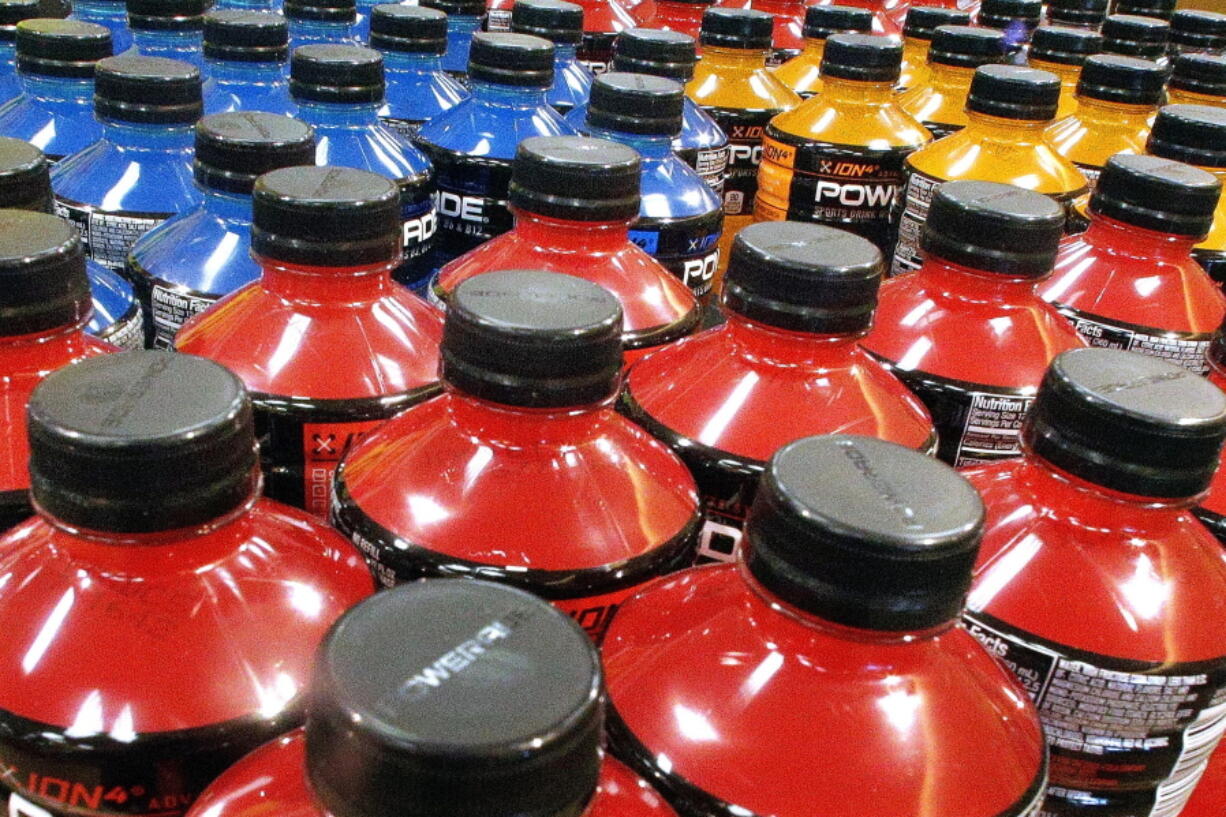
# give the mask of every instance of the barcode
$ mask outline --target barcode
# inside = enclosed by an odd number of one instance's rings
[[[1210,758],[1226,730],[1226,701],[1204,709],[1198,718],[1188,728],[1184,736],[1184,748],[1169,778],[1157,789],[1155,805],[1149,817],[1176,817],[1186,804],[1207,767]]]

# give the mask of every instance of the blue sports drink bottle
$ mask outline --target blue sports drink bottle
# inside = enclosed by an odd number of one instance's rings
[[[421,124],[454,107],[469,96],[468,91],[456,80],[442,70],[441,58],[447,47],[447,18],[443,12],[431,8],[393,4],[382,4],[372,8],[370,46],[383,54],[386,84],[385,102],[378,115],[385,126],[407,138],[414,137]]]
[[[128,22],[133,38],[133,45],[125,54],[133,56],[160,57],[185,61],[204,71],[202,43],[204,13],[207,8],[207,0],[127,0]]]
[[[512,32],[537,36],[552,42],[555,48],[555,65],[553,85],[547,96],[548,102],[562,115],[587,101],[594,76],[591,70],[577,59],[577,49],[583,38],[583,9],[578,5],[560,0],[517,0],[512,8],[511,27]]]
[[[290,96],[287,72],[288,64],[288,27],[284,17],[276,13],[229,9],[209,13],[204,18],[204,53],[208,77],[203,89],[205,114],[239,111],[257,111],[292,116],[296,114],[297,108]]]

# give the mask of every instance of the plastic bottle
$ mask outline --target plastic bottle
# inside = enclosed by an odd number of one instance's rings
[[[546,604],[521,591],[482,581],[427,581],[380,594],[352,609],[330,634],[316,661],[313,687],[317,692],[305,728],[267,745],[223,775],[198,801],[192,816],[249,817],[268,811],[301,817],[383,817],[443,813],[467,817],[676,817],[646,783],[600,750],[603,715],[603,676],[598,655],[580,630]],[[429,629],[401,626],[405,621],[430,622]]]
[[[216,0],[212,6],[213,10],[229,10],[234,9],[248,11],[256,11],[274,13],[281,13],[283,5],[283,0]]]
[[[311,127],[297,120],[274,114],[247,112],[210,115],[196,125],[194,175],[204,197],[200,207],[171,219],[143,235],[133,247],[126,264],[126,277],[137,285],[145,315],[149,346],[170,349],[179,328],[191,317],[209,308],[214,302],[260,277],[260,264],[251,256],[252,192],[257,176],[281,167],[314,164],[316,145]]]
[[[641,203],[638,217],[629,234],[631,240],[656,259],[708,305],[713,302],[712,292],[720,262],[720,243],[725,218],[719,197],[671,148],[681,130],[684,94],[681,84],[658,76],[611,73],[600,76],[594,85],[587,112],[585,131],[596,137],[619,142],[636,150],[641,155]]]
[[[1189,164],[1211,173],[1226,185],[1226,110],[1207,106],[1169,105],[1159,110],[1146,149],[1149,154]],[[1192,250],[1192,255],[1211,277],[1220,284],[1226,281],[1226,195],[1219,198],[1209,235]]]
[[[944,25],[955,25],[964,26],[970,24],[970,14],[964,11],[940,6],[920,6],[912,5],[906,13],[903,31],[903,56],[902,67],[897,87],[900,92],[904,92],[915,86],[926,83],[929,78],[928,56],[931,44],[937,28]]]
[[[921,397],[933,416],[939,437],[938,457],[953,465],[961,466],[1019,456],[1018,428],[1051,359],[1063,351],[1085,345],[1074,329],[1035,292],[1039,281],[1049,274],[1058,250],[1064,220],[1061,208],[1049,198],[1005,184],[961,180],[940,185],[932,198],[922,236],[923,263],[915,273],[892,280],[882,287],[875,330],[861,343]]]
[[[48,373],[77,361],[113,350],[109,345],[84,334],[90,313],[90,283],[86,275],[84,255],[76,229],[50,214],[0,208],[0,415],[6,419],[6,429],[0,444],[0,531],[6,531],[34,513],[29,502],[28,445],[26,435],[25,409],[34,388]],[[9,173],[0,177],[6,183]]]
[[[509,230],[513,224],[507,201],[511,165],[518,143],[531,136],[576,135],[576,131],[547,104],[546,95],[553,82],[553,46],[546,41],[526,34],[480,33],[474,35],[468,72],[472,96],[421,126],[416,143],[432,160],[437,176],[438,233],[432,265],[436,269],[488,240]]]
[[[966,179],[1006,183],[1043,193],[1071,209],[1074,202],[1086,192],[1087,180],[1073,164],[1056,152],[1043,135],[1057,111],[1060,89],[1059,77],[1047,72],[1015,66],[987,65],[976,70],[967,101],[967,127],[911,154],[906,161],[908,178],[905,195],[899,197],[903,208],[898,229],[899,237],[892,268],[895,275],[914,269],[920,264],[918,252],[921,228],[936,186],[949,179]]]
[[[651,27],[683,33],[699,40],[704,15],[706,11],[714,6],[713,0],[655,0],[655,12],[648,22]]]
[[[203,29],[203,16],[207,8],[206,0],[126,0],[129,26],[134,42],[125,55],[174,59],[188,62],[203,71],[204,67],[202,43]]]
[[[294,50],[291,60],[290,92],[299,109],[299,118],[313,127],[317,139],[316,164],[323,166],[352,167],[377,173],[397,182],[401,190],[404,252],[394,276],[398,282],[419,290],[427,285],[431,267],[430,257],[437,225],[434,206],[433,168],[429,160],[410,142],[381,125],[378,114],[386,93],[381,54],[373,49],[355,46],[310,45]]]
[[[1089,57],[1082,71],[1077,90],[1078,106],[1074,114],[1051,125],[1045,132],[1047,140],[1061,155],[1074,163],[1086,178],[1092,189],[1106,162],[1114,155],[1143,153],[1152,120],[1162,99],[1167,70],[1155,62],[1133,58],[1102,54]]]
[[[291,56],[299,47],[307,45],[361,45],[357,31],[357,12],[354,0],[284,0],[283,13],[287,21]]]
[[[1220,53],[1226,49],[1226,13],[1195,9],[1182,9],[1175,12],[1170,19],[1171,27],[1169,49],[1172,55],[1190,53]]]
[[[1024,48],[1029,42],[1034,29],[1038,27],[1041,18],[1043,5],[1041,0],[982,0],[976,18],[977,25],[1004,32],[1005,37],[1006,51],[1014,58],[1020,58],[1024,62]]]
[[[0,695],[0,716],[7,726],[0,748],[12,815],[121,815],[158,813],[178,817],[213,778],[249,751],[301,723],[312,656],[333,621],[373,589],[359,554],[334,532],[302,513],[262,498],[250,404],[239,380],[221,367],[198,358],[155,350],[87,359],[49,375],[35,390],[29,405],[31,494],[39,516],[0,539],[0,574],[14,577],[0,592],[1,662],[9,679]]]
[[[459,285],[449,299],[441,354],[444,395],[404,412],[366,437],[343,461],[336,474],[332,523],[362,548],[385,586],[435,576],[471,576],[494,580],[534,592],[572,616],[598,644],[618,606],[645,583],[693,561],[699,519],[694,479],[670,450],[612,409],[620,385],[622,313],[615,296],[580,278],[537,271],[501,271],[478,276]]]
[[[867,240],[828,227],[790,223],[751,225],[736,238],[722,298],[727,323],[671,346],[632,366],[621,401],[621,411],[673,448],[697,477],[704,518],[699,552],[701,560],[731,560],[760,477],[773,451],[798,438],[835,431],[885,439],[922,451],[935,451],[936,437],[929,414],[912,392],[857,345],[871,326],[883,267],[882,254]]]
[[[892,252],[896,240],[892,217],[905,182],[904,167],[907,155],[931,141],[931,134],[897,104],[894,89],[901,67],[902,45],[892,38],[860,34],[836,34],[828,40],[822,65],[823,91],[818,97],[771,120],[766,131],[754,217],[760,221],[805,221],[843,228],[868,238],[885,254]]]
[[[185,62],[163,58],[121,56],[100,60],[96,67],[94,111],[103,128],[102,140],[60,161],[51,172],[56,213],[73,221],[81,232],[88,256],[111,270],[122,271],[132,244],[145,232],[176,214],[189,211],[198,205],[202,198],[192,179],[192,127],[202,113],[200,70]]]
[[[1083,28],[1044,25],[1035,30],[1027,54],[1029,67],[1050,72],[1058,76],[1061,82],[1060,98],[1055,118],[1057,123],[1076,112],[1078,106],[1076,92],[1081,73],[1087,59],[1101,50],[1102,37],[1097,32]]]
[[[1105,20],[1101,29],[1104,37],[1103,48],[1104,53],[1154,60],[1162,59],[1166,55],[1170,33],[1170,24],[1160,19],[1133,15],[1111,14]]]
[[[117,273],[90,260],[85,264],[93,301],[93,311],[86,326],[86,332],[119,348],[138,349],[144,346],[144,332],[141,310],[130,283]],[[54,200],[51,189],[49,165],[39,150],[26,142],[9,138],[0,138],[0,207],[54,213]]]
[[[1191,256],[1192,248],[1208,234],[1223,183],[1211,174],[1182,163],[1150,156],[1120,155],[1108,161],[1089,204],[1090,225],[1086,232],[1063,243],[1053,276],[1040,288],[1040,295],[1060,309],[1092,346],[1124,349],[1163,358],[1201,374],[1207,371],[1205,356],[1209,344],[1226,314],[1226,297]]]
[[[1046,22],[1056,25],[1087,28],[1098,30],[1107,16],[1108,0],[1049,0],[1045,5]]]
[[[485,8],[483,0],[428,0],[422,5],[442,11],[447,15],[447,48],[442,58],[442,69],[467,86],[469,60],[473,36],[481,27],[484,18]]]
[[[964,623],[1017,673],[1037,703],[1048,730],[1051,784],[1041,813],[1062,816],[1179,814],[1223,729],[1222,702],[1226,694],[1226,639],[1219,624],[1226,611],[1226,553],[1191,514],[1191,505],[1210,482],[1226,430],[1226,396],[1203,379],[1161,361],[1109,349],[1083,349],[1058,356],[1046,376],[1024,425],[1025,458],[966,472],[987,507],[987,524]],[[1054,583],[1062,587],[1058,603],[1051,603]]]
[[[72,11],[68,19],[102,25],[110,30],[112,38],[113,53],[123,53],[132,46],[132,35],[127,23],[127,12],[124,0],[73,0]]]
[[[583,38],[583,8],[577,5],[559,0],[516,0],[512,12],[511,30],[517,33],[538,36],[553,43],[555,56],[553,85],[547,95],[547,102],[564,117],[572,108],[586,103],[594,77],[591,69],[579,62],[576,56],[576,48]]]
[[[37,147],[53,162],[87,147],[102,137],[102,127],[93,116],[94,72],[96,61],[112,55],[110,31],[100,25],[56,19],[30,19],[17,24],[18,77],[23,92],[0,110],[0,135],[25,140]]]
[[[995,30],[966,26],[943,26],[936,28],[928,56],[929,74],[925,80],[915,85],[899,97],[899,105],[927,128],[938,139],[961,130],[969,121],[965,106],[977,67],[1003,61],[1006,46],[1003,33]]]
[[[702,56],[693,78],[686,86],[686,94],[716,121],[729,138],[729,161],[723,194],[725,218],[719,248],[724,258],[713,282],[716,293],[735,234],[753,220],[758,168],[762,157],[762,140],[767,125],[774,116],[799,104],[801,98],[766,69],[773,18],[766,13],[753,10],[715,7],[704,14],[701,36]]]
[[[422,299],[394,284],[391,275],[401,256],[399,192],[395,183],[375,174],[348,168],[290,167],[267,173],[256,182],[253,195],[252,249],[263,274],[208,311],[188,321],[175,338],[175,349],[215,360],[237,374],[252,393],[269,496],[324,517],[327,513],[333,471],[344,452],[387,418],[438,393],[438,345],[442,332],[441,314]]]
[[[1168,81],[1167,94],[1168,102],[1172,104],[1199,104],[1226,107],[1226,54],[1185,54],[1174,58],[1172,73]]]
[[[647,74],[686,83],[693,77],[697,60],[695,40],[682,32],[637,28],[620,33],[615,43],[612,71]],[[711,116],[687,96],[683,101],[681,134],[673,142],[674,152],[693,168],[704,181],[721,197],[727,168],[729,148],[727,136]],[[586,106],[580,106],[568,115],[568,121],[581,130],[586,118]]]
[[[827,39],[833,34],[845,32],[871,32],[873,16],[867,9],[851,6],[823,5],[809,7],[805,12],[803,31],[803,50],[773,71],[775,77],[789,87],[803,99],[808,99],[821,91],[822,87],[820,69],[825,50]]]
[[[40,17],[40,0],[0,0],[0,105],[20,95],[21,90],[16,71],[15,41],[17,24],[23,20]]]
[[[1116,0],[1112,13],[1118,14],[1142,16],[1170,21],[1176,10],[1177,0]]]
[[[945,465],[900,446],[862,436],[805,437],[775,453],[759,486],[738,564],[696,568],[659,582],[622,607],[603,649],[611,705],[607,730],[614,753],[649,779],[685,817],[717,814],[813,816],[815,796],[823,798],[823,816],[940,814],[946,817],[1014,817],[1032,814],[1046,778],[1043,738],[1036,714],[1019,684],[958,623],[983,522],[983,505],[968,484]]]
[[[460,83],[442,70],[441,58],[447,47],[447,20],[444,13],[432,8],[394,4],[382,4],[374,7],[371,13],[370,46],[383,54],[386,85],[385,102],[379,113],[380,121],[389,129],[410,140],[415,136],[422,123],[452,108],[468,97],[468,92]]]
[[[290,96],[287,74],[288,46],[288,26],[284,17],[275,13],[231,9],[212,12],[204,17],[204,54],[209,77],[203,89],[205,113],[211,114],[244,111],[252,111],[291,116],[297,115],[297,108]]]
[[[622,337],[628,363],[690,333],[699,323],[699,304],[686,285],[630,239],[631,223],[639,216],[640,160],[634,148],[604,140],[579,137],[531,137],[520,144],[513,164],[509,195],[516,228],[493,239],[443,268],[430,293],[444,303],[461,283],[485,272],[509,269],[536,269],[581,277],[603,287],[618,298],[624,314]]]
[[[1201,496],[1194,512],[1197,517],[1222,544],[1226,545],[1226,471],[1219,460],[1219,465],[1211,483],[1207,494]],[[1220,330],[1209,346],[1206,356],[1207,370],[1206,378],[1220,389],[1226,391],[1226,336]],[[1196,809],[1190,809],[1191,813],[1196,814]]]

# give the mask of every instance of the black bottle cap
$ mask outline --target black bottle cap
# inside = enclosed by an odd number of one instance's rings
[[[1154,156],[1117,154],[1109,159],[1102,172],[1090,201],[1090,211],[1136,227],[1184,237],[1204,237],[1211,227],[1222,185],[1214,175],[1190,165]]]
[[[281,14],[231,9],[209,13],[204,20],[203,54],[207,59],[230,62],[257,62],[280,63],[288,59],[288,23]]]
[[[0,0],[0,42],[14,42],[16,38],[16,26],[21,21],[42,16],[40,12],[41,6],[40,0]]]
[[[49,164],[41,150],[22,140],[0,136],[0,207],[48,213],[52,212],[53,198],[49,173]]]
[[[864,332],[871,326],[883,269],[882,254],[871,241],[851,233],[825,226],[795,222],[761,222],[744,227],[737,235],[732,248],[724,286],[724,308],[757,322],[785,330],[818,334],[852,334]]]
[[[581,6],[561,0],[516,0],[512,9],[510,28],[513,32],[537,36],[556,44],[579,44],[583,39],[583,10]]]
[[[1030,45],[1029,60],[1034,61],[1076,66],[1083,65],[1089,56],[1101,51],[1102,37],[1098,32],[1083,28],[1059,26],[1040,26],[1033,33]]]
[[[982,0],[977,17],[978,24],[985,27],[1004,30],[1020,22],[1032,28],[1038,25],[1042,14],[1042,0]]]
[[[613,71],[654,75],[685,82],[692,78],[697,60],[695,39],[681,32],[641,28],[632,28],[619,33],[614,42]]]
[[[833,34],[858,32],[863,33],[871,32],[874,14],[866,8],[838,5],[811,6],[806,9],[802,29],[802,36],[807,39],[816,40],[824,40]]]
[[[1210,51],[1219,51],[1226,48],[1226,14],[1204,10],[1184,9],[1176,11],[1170,19],[1171,26],[1170,39],[1171,43],[1182,48]]]
[[[580,814],[596,789],[601,765],[600,747],[604,700],[602,670],[596,648],[568,616],[523,590],[479,580],[431,579],[394,588],[361,602],[338,620],[320,646],[310,689],[306,729],[306,765],[309,782],[329,813],[338,817],[486,817],[493,815],[548,817]]]
[[[743,8],[727,8],[718,6],[709,8],[703,14],[700,32],[700,41],[702,45],[707,46],[746,50],[768,50],[772,45],[773,17],[765,12]]]
[[[251,405],[242,383],[222,365],[191,355],[149,350],[95,357],[55,371],[37,386],[28,405],[31,493],[35,506],[56,520],[78,529],[136,534],[192,528],[220,518],[247,502],[258,480],[257,451]]]
[[[1036,455],[1075,476],[1115,491],[1152,498],[1187,498],[1206,490],[1218,465],[1218,457],[1226,432],[1226,395],[1207,380],[1190,371],[1154,357],[1105,348],[1071,350],[1056,357],[1047,371],[1023,425],[1022,436],[1027,447]]]
[[[963,608],[984,525],[985,510],[976,490],[949,466],[899,445],[869,437],[833,435],[804,438],[783,446],[772,457],[762,477],[746,523],[743,556],[747,569],[768,592],[797,608],[845,626],[893,632],[922,630],[956,621]]]
[[[970,269],[1017,277],[1040,278],[1051,272],[1062,237],[1065,217],[1061,206],[1047,196],[1010,185],[977,181],[954,181],[941,184],[931,202],[928,218],[921,235],[921,248],[933,256]]]
[[[327,167],[285,167],[259,176],[253,190],[252,252],[257,255],[293,264],[322,267],[357,267],[397,262],[401,254],[400,190],[394,182],[376,174],[351,168]]]
[[[441,55],[446,52],[447,15],[437,9],[420,6],[406,6],[398,4],[383,4],[374,7],[371,17],[370,46],[382,51],[434,55]]]
[[[303,122],[286,116],[255,112],[233,112],[206,116],[197,123],[195,130],[194,175],[197,182],[208,189],[245,195],[250,195],[258,176],[282,167],[315,165],[315,142],[312,128]]]
[[[985,65],[977,69],[971,84],[966,106],[967,111],[1003,118],[1032,121],[1043,121],[1053,119],[1057,112],[1061,84],[1058,76],[1050,72],[1012,65]]]
[[[911,6],[906,13],[903,32],[904,37],[924,41],[931,41],[938,27],[946,25],[966,26],[970,24],[971,18],[970,14],[964,11],[936,6]]]
[[[1164,106],[1159,111],[1151,130],[1146,149],[1149,154],[1159,157],[1215,170],[1226,170],[1226,109],[1213,106],[1180,104]]]
[[[35,18],[18,23],[16,37],[16,64],[19,72],[41,76],[92,79],[95,73],[96,62],[112,55],[112,40],[110,30],[98,24],[59,19]]]
[[[506,86],[547,88],[552,85],[554,74],[554,47],[552,43],[542,38],[524,34],[484,32],[477,32],[473,37],[470,52],[468,74],[470,79]]]
[[[1166,20],[1170,20],[1175,12],[1178,0],[1117,0],[1114,10],[1115,14],[1144,16]]]
[[[291,56],[290,89],[293,99],[331,103],[378,103],[384,99],[385,85],[382,55],[375,49],[351,45],[311,44],[295,48]]]
[[[477,17],[485,14],[486,6],[484,0],[424,0],[420,4],[426,7],[433,8],[443,12],[450,17],[458,16]]]
[[[1186,54],[1175,57],[1172,75],[1168,82],[1170,89],[1213,96],[1226,96],[1226,54]]]
[[[129,27],[135,30],[166,31],[198,31],[203,29],[203,16],[210,4],[207,0],[126,0],[126,4]]]
[[[1137,58],[1106,54],[1098,54],[1087,59],[1080,75],[1076,92],[1078,97],[1128,104],[1150,106],[1160,104],[1169,70],[1156,62]]]
[[[937,28],[934,34],[928,57],[929,63],[964,68],[977,68],[984,65],[1002,62],[1006,51],[1005,34],[999,30],[969,26],[942,25]]]
[[[603,139],[564,136],[560,137],[531,137],[520,142],[512,168],[509,195],[510,205],[541,216],[569,221],[602,222],[628,221],[638,215],[640,203],[640,157],[633,148]]]
[[[901,73],[902,45],[898,39],[882,36],[843,33],[833,35],[827,39],[820,67],[821,76],[855,81],[895,83]]]
[[[287,19],[345,23],[354,23],[357,18],[356,0],[284,0],[283,7],[283,14]]]
[[[95,66],[95,113],[97,117],[124,122],[148,124],[191,124],[202,115],[202,83],[199,69],[188,63],[167,58],[134,56],[118,56],[101,59]]]
[[[605,401],[617,393],[621,382],[623,313],[618,299],[601,287],[581,278],[540,271],[515,270],[484,273],[460,283],[448,302],[441,349],[441,378],[451,386],[474,397],[502,404],[536,408],[581,406]]]
[[[1158,59],[1166,54],[1170,31],[1170,25],[1166,21],[1156,18],[1132,15],[1112,14],[1105,19],[1102,28],[1104,38],[1103,51],[1107,53],[1151,59]]]
[[[586,123],[588,127],[623,133],[676,136],[681,131],[684,99],[684,89],[680,82],[657,76],[611,72],[598,76],[592,86],[588,105]]]
[[[0,209],[0,336],[9,337],[33,334],[81,323],[89,316],[92,305],[84,252],[77,230],[68,222],[48,213],[14,209]]]
[[[1108,8],[1108,0],[1048,0],[1046,11],[1048,20],[1054,24],[1095,28],[1101,25],[1107,14]]]

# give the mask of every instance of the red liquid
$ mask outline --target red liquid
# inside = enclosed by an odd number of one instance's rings
[[[680,2],[676,0],[656,0],[653,16],[646,18],[646,27],[680,32],[699,40],[702,17],[706,10],[714,6],[715,2]]]

